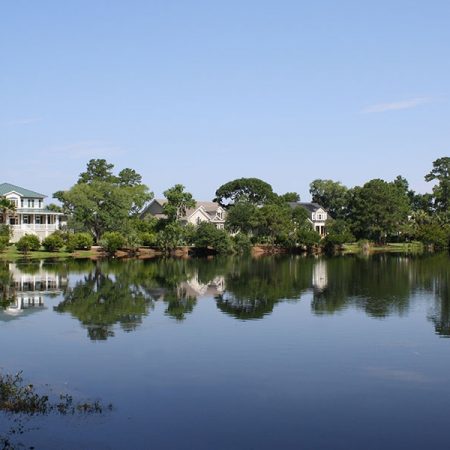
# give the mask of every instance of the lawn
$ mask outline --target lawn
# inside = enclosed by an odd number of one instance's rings
[[[4,251],[0,252],[0,259],[7,260],[13,260],[25,258],[30,259],[62,258],[72,257],[81,258],[88,258],[93,256],[97,253],[90,250],[81,250],[70,253],[66,251],[52,252],[42,250],[29,252],[26,254],[18,251],[14,245],[7,247]]]

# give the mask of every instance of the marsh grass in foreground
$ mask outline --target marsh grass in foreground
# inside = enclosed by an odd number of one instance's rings
[[[24,424],[24,420],[27,416],[46,415],[53,413],[61,415],[92,414],[101,414],[112,409],[112,405],[103,405],[98,401],[75,401],[71,395],[65,394],[59,394],[56,400],[52,401],[48,395],[39,394],[33,385],[24,383],[22,372],[13,375],[9,374],[0,374],[0,412],[5,412],[14,423],[6,434],[0,434],[0,449],[11,449],[16,448],[12,440],[14,436],[22,435],[26,430]]]

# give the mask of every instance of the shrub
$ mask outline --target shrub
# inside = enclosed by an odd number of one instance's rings
[[[70,234],[67,239],[66,245],[67,251],[72,252],[75,250],[89,250],[93,244],[93,240],[92,236],[88,233],[84,232],[80,232],[78,233]]]
[[[62,238],[59,234],[54,233],[45,238],[42,242],[42,244],[46,251],[55,252],[53,251],[58,251],[64,246],[64,242]]]
[[[329,251],[342,247],[344,243],[354,242],[355,238],[350,231],[350,229],[347,223],[341,220],[336,220],[327,222],[328,233],[323,240],[323,244],[326,250]]]
[[[143,232],[139,234],[139,236],[143,246],[152,246],[156,245],[157,240],[157,236],[155,233],[151,232]]]
[[[126,245],[126,240],[124,236],[118,232],[105,232],[100,240],[100,244],[105,251],[111,254],[115,253],[118,250]]]
[[[140,234],[133,230],[131,230],[126,236],[126,247],[131,250],[137,250],[142,244],[142,242]]]
[[[449,242],[450,234],[447,227],[433,223],[431,224],[423,224],[419,226],[415,234],[415,238],[419,241],[426,245],[433,245],[439,248],[444,248],[449,246]]]
[[[0,227],[0,236],[3,237],[7,237],[8,239],[12,237],[12,230],[10,226],[5,224],[1,224]]]
[[[0,235],[0,251],[3,251],[8,246],[9,242],[9,237]]]
[[[308,248],[310,248],[319,243],[321,239],[320,235],[315,231],[315,230],[304,227],[298,230],[297,231],[297,243],[301,246],[305,246]]]
[[[193,238],[193,242],[196,247],[202,248],[211,247],[219,253],[227,253],[231,252],[232,248],[232,244],[231,239],[228,233],[224,230],[217,229],[215,225],[206,222],[202,222],[196,229]]]
[[[231,238],[233,243],[234,251],[239,254],[245,253],[250,251],[252,246],[252,243],[250,239],[246,234],[242,233],[237,234]]]
[[[29,234],[25,234],[24,236],[20,238],[16,245],[17,250],[21,252],[27,253],[30,251],[35,251],[39,250],[41,245],[40,242],[39,238],[35,235]]]

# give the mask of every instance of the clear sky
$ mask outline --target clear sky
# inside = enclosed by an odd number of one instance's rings
[[[182,183],[198,199],[211,199],[217,187],[233,178],[255,176],[270,182],[276,192],[296,191],[307,202],[309,183],[316,178],[332,178],[350,187],[375,178],[391,180],[400,173],[409,180],[411,187],[421,193],[432,189],[423,179],[437,157],[450,155],[450,1],[425,0],[308,0],[241,0],[237,1],[149,0],[5,0],[0,3],[0,120],[1,182],[8,182],[48,194],[72,186],[90,158],[105,158],[119,169],[130,167],[138,171],[157,196],[175,183]]]

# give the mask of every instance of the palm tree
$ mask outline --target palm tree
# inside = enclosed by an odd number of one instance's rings
[[[6,198],[4,197],[0,197],[0,211],[2,219],[2,224],[7,224],[8,215],[11,213],[15,212],[16,208],[15,204]]]

